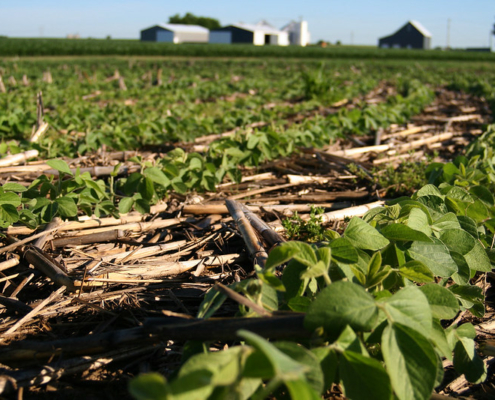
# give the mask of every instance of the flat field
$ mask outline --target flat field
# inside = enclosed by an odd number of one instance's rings
[[[2,246],[0,250],[0,393],[15,393],[26,398],[110,398],[114,397],[165,398],[322,398],[385,399],[394,394],[400,399],[428,399],[432,395],[471,395],[477,398],[493,394],[493,276],[495,217],[493,150],[495,131],[491,118],[495,108],[495,65],[488,54],[478,57],[455,52],[385,52],[374,49],[287,49],[256,49],[248,47],[183,46],[179,57],[149,57],[158,53],[135,51],[138,42],[93,41],[116,46],[113,54],[134,56],[42,57],[38,55],[100,54],[84,41],[63,42],[58,54],[49,40],[36,53],[28,40],[11,48],[14,39],[0,39],[0,55],[36,55],[0,59],[0,219]]]

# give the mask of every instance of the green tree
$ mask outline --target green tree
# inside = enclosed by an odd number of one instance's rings
[[[195,16],[195,15],[189,12],[182,17],[178,14],[169,17],[169,23],[183,24],[190,25],[198,25],[202,26],[211,30],[213,29],[217,29],[221,27],[220,22],[216,19],[208,17]]]

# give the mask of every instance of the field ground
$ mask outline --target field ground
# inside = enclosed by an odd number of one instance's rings
[[[328,244],[344,233],[351,218],[401,196],[410,196],[429,181],[424,173],[428,165],[446,165],[489,130],[495,105],[495,69],[493,62],[473,61],[350,60],[244,59],[118,57],[5,59],[0,62],[0,74],[6,92],[0,94],[0,151],[12,155],[37,150],[36,159],[16,165],[0,162],[2,243],[0,250],[0,332],[0,392],[20,398],[130,398],[127,383],[141,372],[155,371],[172,378],[183,358],[196,351],[193,344],[205,340],[214,352],[238,343],[233,316],[269,313],[270,318],[245,318],[243,324],[267,321],[251,329],[263,336],[284,341],[301,334],[300,343],[309,343],[297,311],[308,311],[294,306],[279,293],[278,305],[263,300],[260,287],[274,281],[253,269],[255,262],[262,266],[271,248],[289,239]],[[471,322],[476,328],[476,343],[495,341],[493,272],[468,269],[468,276],[431,274],[431,281],[451,287],[460,282],[478,295],[461,299],[462,310],[441,321],[445,329]],[[443,358],[445,377],[436,389],[437,398],[465,396],[482,399],[494,398],[493,357],[484,355],[489,374],[485,382],[473,384],[453,369],[457,361]],[[342,267],[341,276],[334,270],[328,279],[360,282],[372,294],[388,288],[393,292],[420,280],[389,284],[384,278],[375,286],[359,281],[359,271]],[[227,299],[215,312],[216,321],[189,319],[205,312],[205,297],[219,282],[236,290],[222,289]],[[472,218],[483,246],[482,225],[493,216],[488,205],[485,213],[460,210]],[[341,385],[331,384],[324,392],[324,398],[344,398]],[[430,213],[439,217],[443,209],[425,202]],[[360,257],[369,261],[371,250],[359,248]],[[248,234],[242,225],[253,226],[257,233]],[[284,281],[281,270],[273,268],[273,275]],[[309,288],[300,297],[317,296]],[[402,244],[392,240],[399,254]],[[66,163],[45,161],[57,157]],[[314,205],[323,211],[315,217]],[[316,287],[324,284],[313,277]]]

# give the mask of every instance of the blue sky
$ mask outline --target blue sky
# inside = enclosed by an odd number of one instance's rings
[[[83,37],[103,38],[110,34],[114,38],[138,38],[140,30],[160,22],[166,22],[171,15],[188,12],[219,19],[222,25],[239,22],[252,23],[264,19],[279,28],[292,19],[304,18],[308,22],[312,40],[324,39],[333,43],[338,40],[345,44],[357,44],[376,45],[379,37],[391,34],[409,20],[417,20],[432,33],[432,46],[445,46],[447,42],[447,19],[451,19],[450,42],[451,47],[479,47],[488,45],[490,29],[495,21],[495,0],[393,0],[377,0],[373,1],[359,0],[327,0],[270,0],[219,0],[215,1],[197,0],[141,0],[85,0],[81,1],[61,0],[0,0],[0,34],[15,37],[63,37],[71,33],[78,33]]]

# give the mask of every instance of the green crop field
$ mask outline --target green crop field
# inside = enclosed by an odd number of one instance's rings
[[[207,57],[273,57],[280,58],[355,59],[366,59],[389,60],[397,59],[418,60],[495,61],[495,54],[482,52],[467,52],[463,50],[442,51],[438,50],[428,50],[381,49],[370,46],[331,46],[327,48],[322,48],[311,46],[305,48],[296,46],[286,47],[275,46],[231,45],[205,44],[180,44],[143,42],[136,40],[126,40],[116,39],[112,40],[92,39],[40,39],[0,38],[0,57],[11,56],[59,56],[66,55],[79,56],[83,55],[164,56]]]
[[[328,398],[426,400],[435,392],[456,393],[449,382],[462,374],[468,393],[480,393],[494,383],[489,341],[480,353],[480,323],[493,323],[489,289],[495,255],[495,176],[494,157],[495,67],[493,54],[399,51],[362,48],[257,48],[250,46],[169,45],[113,40],[0,39],[0,289],[1,321],[0,364],[9,366],[3,372],[20,387],[34,388],[56,379],[83,387],[86,381],[112,379],[138,399],[199,399]],[[360,218],[349,214],[323,224],[323,210],[312,208],[307,216],[277,214],[268,207],[324,197],[323,208],[330,209],[339,198],[380,200],[387,194],[387,206],[372,208]],[[261,216],[286,232],[272,243],[263,235],[268,224],[247,240],[242,224],[257,226],[252,211],[240,203],[256,207]],[[199,207],[217,206],[211,217],[216,224],[184,216],[199,201]],[[64,220],[91,228],[85,237],[75,228],[64,230]],[[118,373],[89,374],[114,360]],[[27,246],[43,228],[56,235]],[[20,165],[9,165],[9,157],[29,155]],[[200,260],[195,273],[176,269]],[[224,200],[233,219],[219,217]],[[55,373],[51,375],[35,369],[46,363]],[[277,197],[261,197],[275,186]],[[252,250],[253,243],[265,244],[267,250]],[[493,338],[494,331],[487,327],[483,339]],[[407,142],[408,134],[429,134]],[[402,164],[400,157],[409,153],[412,161]],[[253,190],[255,177],[266,182]],[[233,264],[221,261],[238,253]],[[348,151],[368,149],[366,156]],[[285,179],[307,179],[303,185]],[[147,253],[142,264],[135,255]],[[177,272],[160,275],[164,268]]]

